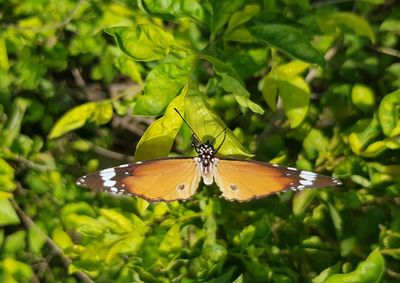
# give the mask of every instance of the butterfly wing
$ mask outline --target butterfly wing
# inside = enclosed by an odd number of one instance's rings
[[[299,170],[295,168],[248,160],[239,160],[219,159],[214,170],[214,175],[215,181],[222,192],[222,196],[229,200],[245,201],[266,196],[278,192],[289,190],[300,190],[307,188],[323,187],[340,185],[341,182],[333,178],[311,172]]]
[[[82,177],[77,180],[77,185],[90,188],[99,191],[106,191],[115,194],[128,194],[138,196],[150,201],[168,201],[188,199],[194,194],[198,186],[201,176],[200,172],[196,163],[193,158],[167,158],[162,159],[126,164],[92,173]]]

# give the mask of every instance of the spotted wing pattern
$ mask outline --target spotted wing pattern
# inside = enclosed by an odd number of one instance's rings
[[[77,185],[90,188],[99,191],[106,191],[115,194],[128,194],[138,196],[150,201],[168,201],[188,199],[195,193],[201,178],[201,174],[194,158],[166,158],[155,160],[126,164],[92,173],[82,177],[77,180]]]
[[[247,160],[241,160],[219,159],[214,170],[214,178],[222,193],[222,197],[230,200],[245,201],[266,196],[275,193],[288,190],[293,190],[297,191],[307,188],[312,188],[333,186],[340,185],[340,181],[330,177],[306,171],[299,170],[295,168],[260,162]]]

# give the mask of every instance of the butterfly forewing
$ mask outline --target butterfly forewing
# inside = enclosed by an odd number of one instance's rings
[[[305,188],[311,188],[333,186],[340,185],[340,181],[333,178],[311,172],[299,170],[295,168],[248,160],[238,160],[220,159],[216,165],[214,173],[215,181],[222,192],[222,196],[229,200],[233,200],[244,201],[262,197],[275,193],[287,190],[301,190]]]
[[[170,201],[190,198],[195,192],[198,186],[201,175],[193,158],[168,158],[127,164],[102,170],[82,177],[77,180],[78,185],[91,188],[100,191],[105,191],[117,194],[129,194],[141,197],[150,201]]]

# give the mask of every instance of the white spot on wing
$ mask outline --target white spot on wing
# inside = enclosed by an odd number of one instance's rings
[[[104,182],[103,185],[105,187],[113,187],[116,183],[116,181],[112,180],[108,180]]]
[[[312,186],[313,185],[313,181],[311,180],[301,180],[298,182],[302,185],[307,186]]]
[[[297,171],[298,171],[298,169],[293,167],[287,167],[288,170]]]
[[[317,178],[317,174],[312,172],[305,171],[301,171],[301,174],[299,176],[303,179],[310,181],[313,181]]]
[[[140,161],[136,162],[136,164],[141,164],[142,162],[143,161]]]
[[[129,166],[129,164],[124,164],[117,166],[120,168],[124,168]]]

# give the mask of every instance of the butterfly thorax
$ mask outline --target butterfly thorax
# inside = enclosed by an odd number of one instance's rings
[[[217,162],[217,158],[215,158],[215,152],[214,148],[211,144],[205,143],[207,144],[201,144],[195,148],[198,155],[195,159],[199,167],[201,174],[203,177],[204,183],[209,184],[213,183],[213,169]]]

